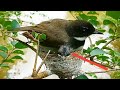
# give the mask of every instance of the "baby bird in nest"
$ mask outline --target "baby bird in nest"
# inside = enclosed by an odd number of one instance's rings
[[[72,76],[77,76],[81,74],[80,70],[81,68],[82,62],[83,61],[78,58],[74,57],[71,55],[64,57],[59,55],[53,54],[49,54],[46,61],[45,60],[45,64],[48,70],[49,69],[50,70],[52,74],[54,74],[58,75],[60,79],[72,79]]]

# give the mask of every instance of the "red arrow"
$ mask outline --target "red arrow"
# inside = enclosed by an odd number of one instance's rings
[[[102,65],[95,62],[91,61],[87,59],[82,56],[79,55],[75,53],[72,53],[72,56],[76,57],[82,60],[89,62],[91,64],[93,64],[105,70],[108,70],[108,68]]]

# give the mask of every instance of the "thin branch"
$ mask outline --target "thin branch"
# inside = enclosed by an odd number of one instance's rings
[[[13,52],[15,49],[14,47],[13,49],[3,61],[2,59],[2,62],[0,64],[1,66],[5,61],[6,60],[7,60]]]
[[[8,33],[14,32],[18,32],[29,31],[35,31],[33,30],[15,30],[11,31],[5,31]]]
[[[112,41],[116,40],[114,38],[112,39],[104,45],[101,49],[102,49],[112,42]]]
[[[91,72],[85,72],[85,74],[98,73],[104,73],[113,71],[117,71],[120,70],[120,69],[109,69],[111,70],[103,71]]]
[[[38,42],[36,55],[35,60],[33,71],[32,76],[35,77],[37,75],[36,70],[37,60],[39,52],[39,46],[40,48],[39,43],[40,33],[38,36]]]
[[[90,36],[88,37],[90,42],[90,46],[94,45],[92,44],[92,40],[91,40]]]
[[[73,17],[77,20],[77,18],[72,14],[74,13],[70,12]]]
[[[27,46],[35,52],[37,52],[37,50],[28,44],[16,38],[9,36],[7,36],[13,39],[18,41]]]
[[[41,68],[48,56],[50,52],[50,50],[49,50],[42,62],[38,68],[37,73],[39,72]]]

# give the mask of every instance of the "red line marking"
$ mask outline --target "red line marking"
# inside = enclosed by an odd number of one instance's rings
[[[72,56],[76,57],[82,60],[89,62],[91,64],[93,64],[105,70],[108,70],[108,68],[95,62],[91,61],[87,59],[82,56],[79,55],[75,53],[72,53]]]

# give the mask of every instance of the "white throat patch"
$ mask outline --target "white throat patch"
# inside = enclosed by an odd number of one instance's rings
[[[79,41],[83,41],[88,37],[75,37],[73,38]]]

